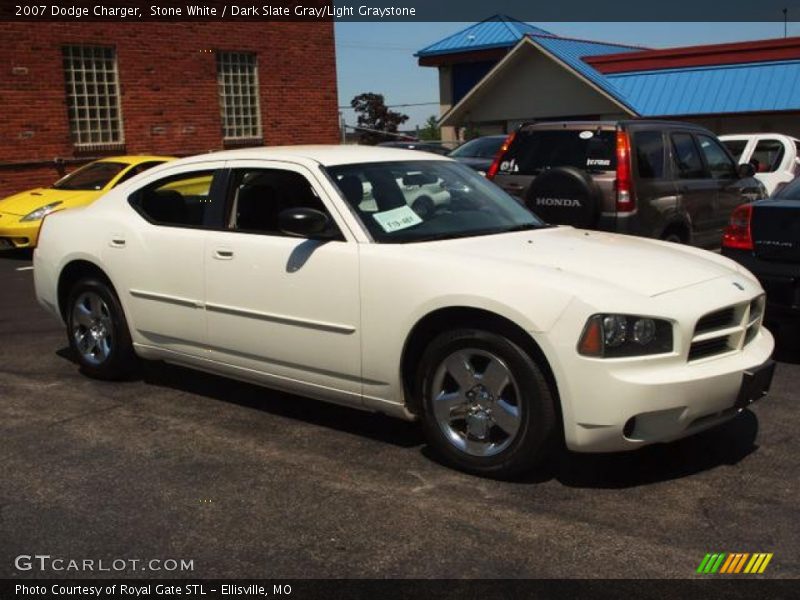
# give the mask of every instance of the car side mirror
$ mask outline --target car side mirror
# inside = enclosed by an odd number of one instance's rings
[[[747,178],[755,176],[755,169],[753,165],[749,163],[738,164],[738,170],[737,170],[739,178]]]
[[[281,211],[278,216],[278,223],[280,231],[288,235],[317,239],[332,239],[337,237],[331,225],[332,225],[330,218],[324,212],[311,208],[306,208],[292,208]]]

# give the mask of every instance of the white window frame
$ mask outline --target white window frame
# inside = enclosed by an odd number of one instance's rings
[[[73,145],[81,149],[123,146],[125,142],[119,78],[116,51],[114,47],[82,44],[70,44],[62,47],[62,55],[65,80],[70,133]]]
[[[218,51],[216,55],[219,99],[223,141],[244,143],[263,140],[260,104],[258,72],[258,57],[254,52]]]

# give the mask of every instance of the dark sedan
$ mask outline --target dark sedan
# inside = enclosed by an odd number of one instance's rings
[[[739,206],[734,212],[723,237],[722,253],[740,263],[757,277],[767,293],[767,315],[772,326],[778,330],[790,327],[795,330],[800,323],[800,179],[797,179],[768,199]]]
[[[474,169],[483,175],[485,174],[501,147],[507,136],[503,135],[498,135],[494,136],[487,136],[476,138],[467,142],[450,152],[448,156]]]

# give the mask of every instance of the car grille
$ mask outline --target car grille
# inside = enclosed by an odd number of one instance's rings
[[[695,334],[711,331],[728,327],[734,324],[735,312],[735,307],[729,307],[724,309],[711,313],[701,318],[698,322],[695,329]]]
[[[688,355],[688,361],[695,361],[727,353],[739,349],[752,342],[759,330],[764,313],[765,297],[762,295],[749,302],[723,308],[705,315],[697,321]]]

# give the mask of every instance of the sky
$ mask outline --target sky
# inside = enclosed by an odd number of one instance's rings
[[[402,128],[409,129],[422,126],[431,114],[438,116],[438,76],[436,67],[418,67],[415,52],[472,24],[461,22],[438,22],[434,23],[344,22],[335,23],[339,101],[340,107],[348,107],[352,98],[361,93],[370,92],[383,94],[388,105],[425,104],[424,106],[404,106],[393,108],[411,117]],[[654,48],[732,42],[783,37],[783,23],[776,22],[762,23],[574,23],[567,22],[546,23],[532,23],[556,35],[592,40],[640,45]],[[346,108],[341,110],[346,123],[354,126],[356,118],[352,109]],[[789,22],[788,36],[800,35],[800,22]]]

